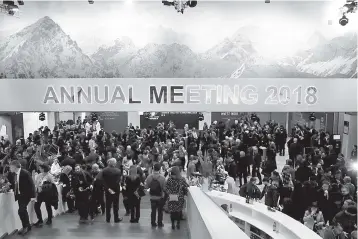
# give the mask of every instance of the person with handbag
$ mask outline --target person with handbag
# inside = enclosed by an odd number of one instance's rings
[[[187,193],[189,185],[187,183],[185,179],[181,176],[180,169],[177,165],[171,168],[171,174],[166,183],[164,189],[166,196],[166,200],[168,203],[168,210],[170,214],[173,231],[175,228],[180,229],[180,223],[182,216],[182,212],[184,208],[185,201],[184,197]]]
[[[72,213],[75,211],[74,200],[74,194],[71,186],[72,174],[72,167],[68,165],[66,166],[64,166],[60,175],[59,181],[62,186],[62,192],[61,190],[62,197],[62,201],[63,203],[67,203],[68,211],[68,213]]]
[[[140,207],[141,197],[144,196],[144,190],[142,182],[141,184],[141,179],[137,171],[137,167],[134,165],[132,166],[131,166],[129,170],[129,174],[125,181],[125,186],[124,184],[123,190],[125,190],[127,195],[130,208],[131,217],[130,222],[133,223],[138,223],[140,218]]]
[[[41,206],[43,202],[45,202],[48,218],[46,222],[47,226],[52,224],[52,219],[53,215],[51,202],[52,196],[53,186],[52,188],[54,181],[53,176],[49,173],[50,169],[50,168],[47,164],[43,164],[39,166],[40,173],[35,177],[35,187],[37,195],[36,201],[34,205],[34,209],[38,220],[34,225],[37,226],[42,226],[43,222],[43,220],[41,210]]]

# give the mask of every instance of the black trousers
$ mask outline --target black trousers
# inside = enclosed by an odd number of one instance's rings
[[[78,192],[76,196],[76,207],[77,207],[80,218],[80,219],[85,220],[89,219],[88,218],[90,205],[89,195],[90,196],[89,192],[85,191],[86,192]]]
[[[251,172],[251,165],[248,165],[247,168],[247,172],[249,176]]]
[[[91,218],[95,218],[94,217],[97,213],[98,207],[102,207],[101,208],[102,213],[105,212],[105,204],[104,199],[104,195],[103,193],[101,194],[93,194],[91,199],[90,206],[90,214]]]
[[[108,192],[106,192],[105,196],[106,200],[105,204],[106,208],[106,220],[109,221],[110,221],[111,217],[111,210],[113,206],[114,221],[119,219],[119,193],[111,194]]]
[[[253,177],[257,177],[259,179],[259,183],[262,183],[262,179],[260,171],[260,167],[255,165],[253,165],[252,170],[252,175]]]
[[[181,168],[184,169],[185,165],[185,157],[180,157],[181,163]]]
[[[285,156],[285,143],[278,143],[277,146],[278,152],[281,156]]]
[[[126,211],[126,214],[130,214],[130,204],[128,198],[123,198],[123,204]]]
[[[48,220],[51,221],[53,216],[53,214],[52,207],[50,202],[48,202],[41,200],[37,200],[37,202],[35,202],[34,209],[38,220],[42,222],[43,220],[42,216],[41,207],[42,203],[45,202],[45,204],[48,216]]]
[[[75,209],[75,204],[74,199],[70,198],[67,198],[66,201],[68,209],[69,212],[73,212]]]
[[[27,207],[30,201],[30,198],[24,198],[20,196],[22,195],[17,195],[19,196],[16,196],[18,203],[19,207],[18,212],[18,214],[20,218],[22,225],[23,228],[26,228],[31,226],[29,221],[29,217],[27,209]]]
[[[240,182],[239,180],[240,186],[244,185],[242,183],[242,178],[244,182],[245,185],[247,182],[248,173],[247,170],[247,166],[245,166],[241,168],[238,175],[239,177]]]
[[[182,211],[178,212],[171,212],[170,215],[171,221],[173,225],[175,222],[179,225],[182,218]]]
[[[158,213],[158,221],[157,219],[158,224],[163,224],[163,214],[164,200],[162,199],[157,199],[155,200],[151,199],[151,223],[153,226],[156,222],[157,216],[157,211]]]
[[[139,220],[140,218],[140,205],[141,199],[131,199],[130,202],[130,206],[131,220]]]

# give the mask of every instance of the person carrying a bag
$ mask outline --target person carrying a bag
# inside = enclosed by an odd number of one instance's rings
[[[164,226],[163,222],[164,192],[165,178],[164,176],[160,174],[161,168],[161,164],[157,162],[154,166],[154,170],[153,174],[149,175],[145,182],[146,188],[149,188],[150,199],[151,203],[151,223],[152,227],[162,227]],[[157,211],[158,213],[158,223],[156,223]]]
[[[52,176],[49,172],[50,168],[47,164],[43,164],[39,166],[40,172],[41,173],[37,175],[35,179],[35,185],[37,196],[34,208],[38,221],[33,225],[38,226],[42,226],[43,222],[43,220],[41,210],[41,206],[43,202],[45,202],[48,218],[46,222],[47,226],[48,225],[52,224],[52,219],[53,215],[52,208],[52,203],[53,195],[56,196],[53,192],[53,186],[54,180]],[[56,191],[57,193],[57,188]]]
[[[61,190],[62,198],[62,202],[67,204],[69,214],[75,211],[74,200],[74,196],[73,191],[71,186],[72,172],[72,167],[68,165],[62,169],[62,174],[61,172],[59,181],[62,186],[62,192]]]
[[[184,203],[185,203],[184,197],[187,193],[188,189],[188,185],[185,179],[181,176],[179,167],[175,166],[171,168],[171,174],[167,181],[165,185],[164,190],[166,194],[166,199],[168,203],[168,210],[170,213],[171,220],[172,224],[172,229],[174,230],[175,228],[180,229],[180,223],[182,216],[182,212],[184,207]]]

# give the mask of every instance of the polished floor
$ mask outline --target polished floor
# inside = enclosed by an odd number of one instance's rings
[[[79,224],[77,214],[65,214],[54,218],[53,225],[49,226],[45,225],[41,228],[34,228],[31,232],[24,236],[15,235],[6,237],[6,239],[15,239],[19,238],[28,239],[73,239],[77,238],[96,239],[115,238],[136,239],[140,238],[153,239],[189,239],[189,234],[186,221],[182,221],[180,230],[172,230],[170,221],[169,214],[164,214],[164,221],[165,227],[160,229],[158,228],[152,228],[150,222],[150,204],[148,196],[146,196],[142,199],[141,208],[141,217],[138,224],[133,224],[129,222],[130,217],[126,216],[121,223],[116,224],[114,223],[106,223],[104,216],[97,217],[93,223],[83,224]],[[123,207],[120,215],[124,214]]]
[[[148,239],[186,239],[190,238],[186,221],[182,221],[181,228],[180,230],[172,230],[170,220],[168,214],[164,214],[164,221],[165,227],[161,229],[156,228],[152,230],[150,223],[150,204],[148,196],[146,196],[142,199],[141,206],[141,218],[139,224],[133,224],[129,223],[129,217],[124,217],[124,220],[118,224],[111,223],[109,224],[105,222],[105,218],[102,216],[97,217],[93,223],[83,224],[78,224],[78,216],[75,214],[65,214],[54,218],[53,225],[40,228],[34,228],[31,232],[24,236],[15,235],[6,237],[5,239],[16,239],[20,238],[27,239],[73,239],[77,238],[96,239],[114,238],[135,239],[143,238]],[[278,171],[281,172],[286,160],[289,156],[277,156],[276,160],[277,162]],[[121,204],[121,215],[124,215],[123,207]]]

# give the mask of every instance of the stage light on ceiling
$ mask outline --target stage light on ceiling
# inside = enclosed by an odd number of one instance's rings
[[[354,1],[349,0],[347,4],[344,4],[344,6],[340,8],[341,12],[343,16],[339,19],[339,24],[342,26],[346,26],[349,22],[349,20],[346,15],[350,13],[355,13],[357,9],[358,4],[357,0],[352,0]]]
[[[343,26],[347,25],[349,21],[349,19],[344,15],[343,14],[342,18],[339,19],[339,24]]]

